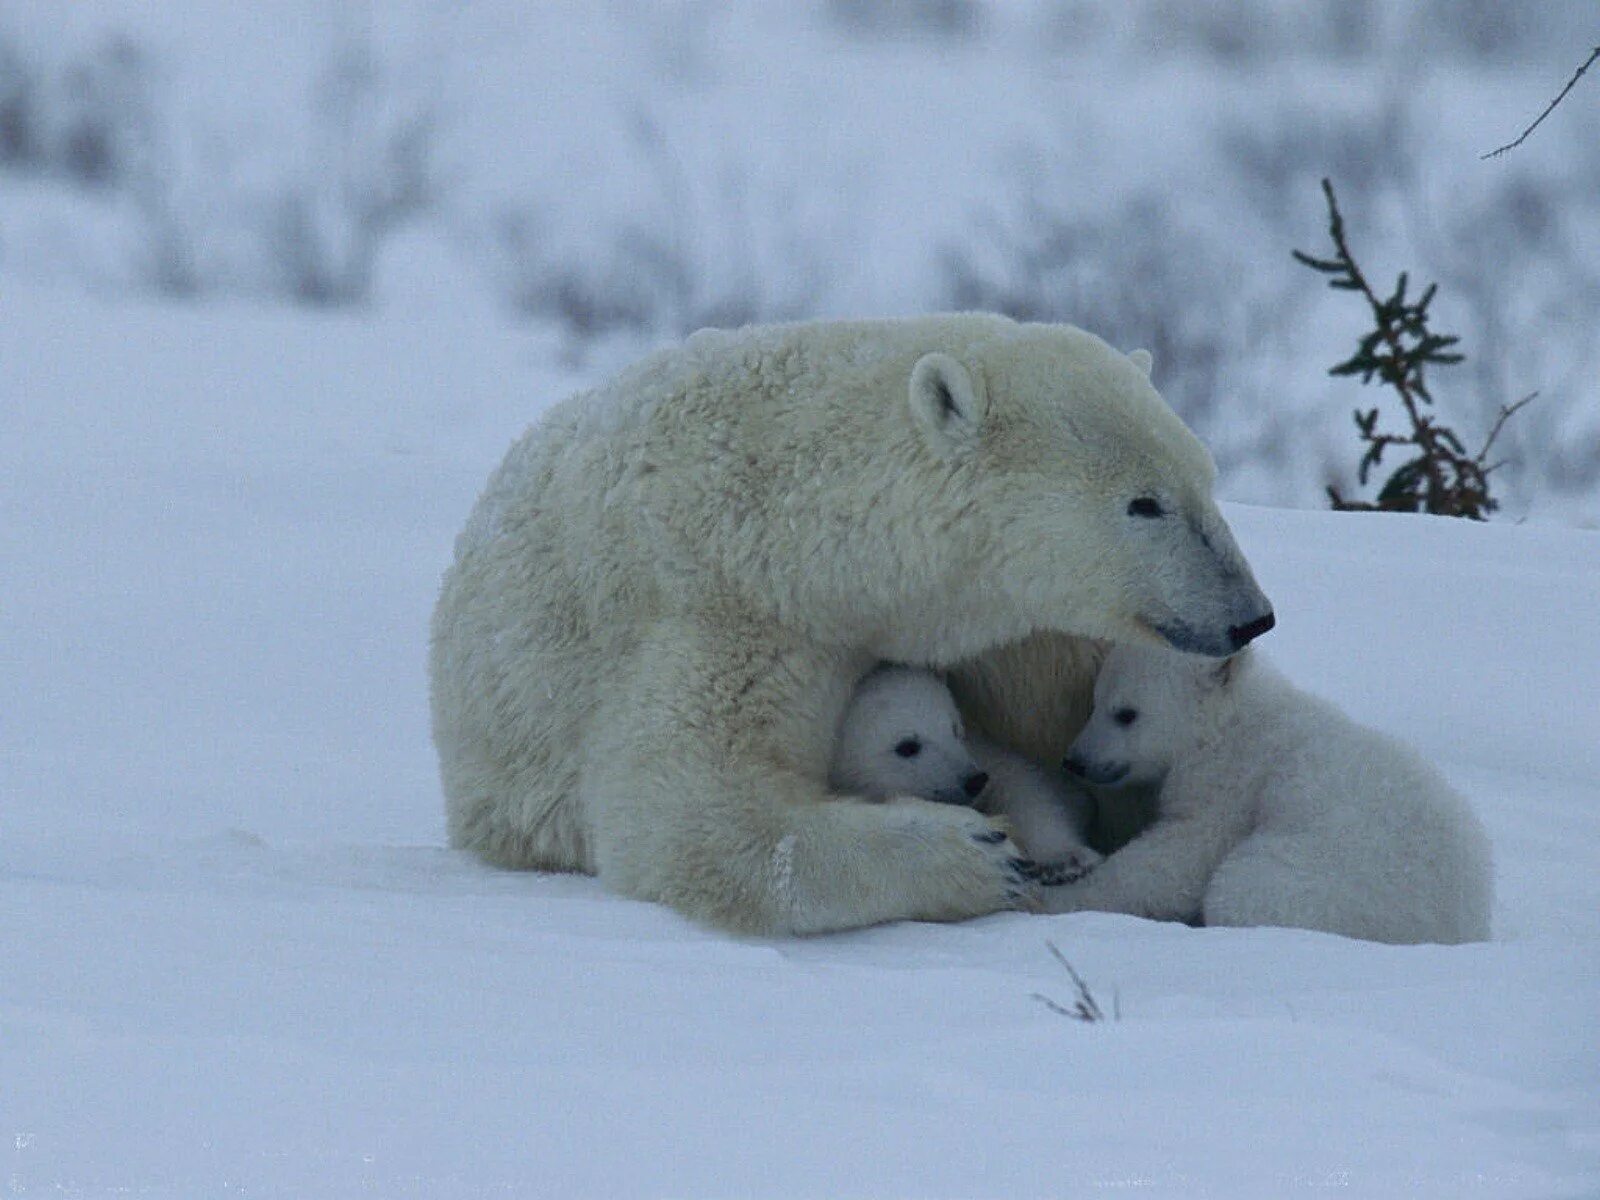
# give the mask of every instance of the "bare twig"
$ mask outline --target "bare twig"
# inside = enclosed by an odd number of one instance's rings
[[[1059,1015],[1073,1019],[1082,1020],[1088,1020],[1092,1018],[1085,1018],[1077,1011],[1069,1009],[1042,993],[1034,992],[1030,996],[1044,1005],[1051,1011]]]
[[[1074,1003],[1070,1008],[1040,993],[1034,992],[1032,996],[1056,1014],[1086,1023],[1102,1022],[1106,1019],[1106,1015],[1085,982],[1054,943],[1046,941],[1047,947],[1056,960],[1068,973],[1073,983],[1076,995]],[[1121,1020],[1120,996],[1116,995],[1113,1004],[1114,1019]]]
[[[1482,467],[1483,476],[1487,476],[1505,463],[1502,461],[1485,465],[1485,461],[1494,442],[1508,419],[1538,396],[1538,392],[1534,391],[1511,405],[1502,405],[1479,453],[1476,460]]]
[[[1577,69],[1562,90],[1527,128],[1514,140],[1480,156],[1481,161],[1497,157],[1521,145],[1565,98],[1592,64],[1600,57],[1600,46],[1596,46],[1589,56]]]

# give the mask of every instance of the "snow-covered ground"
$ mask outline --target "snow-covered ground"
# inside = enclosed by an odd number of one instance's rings
[[[71,293],[7,288],[0,302],[0,1187],[14,1196],[304,1197],[1285,1195],[1587,1197],[1600,1189],[1600,534],[1556,528],[1228,508],[1282,619],[1265,645],[1295,678],[1425,748],[1478,805],[1497,843],[1501,898],[1492,945],[1388,948],[1288,930],[1197,930],[1109,916],[1004,915],[956,926],[902,925],[803,941],[733,940],[603,892],[591,879],[497,873],[446,850],[425,709],[425,620],[455,532],[498,454],[540,408],[579,382],[549,368],[550,346],[470,320],[315,318],[274,310],[109,305]],[[1045,943],[1058,944],[1116,1020],[1089,1026],[1055,1015],[1032,995],[1073,998]]]

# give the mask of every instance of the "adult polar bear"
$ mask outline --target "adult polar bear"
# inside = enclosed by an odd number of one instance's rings
[[[1160,639],[1198,654],[1226,655],[1271,625],[1271,611],[1210,496],[1214,470],[1207,453],[1148,383],[1149,356],[1125,356],[1078,329],[968,315],[706,331],[553,408],[508,451],[461,534],[434,616],[430,665],[433,717],[452,843],[505,866],[592,871],[617,892],[665,903],[700,921],[747,933],[820,932],[903,918],[958,919],[1015,905],[1027,893],[1015,849],[991,820],[969,809],[908,798],[883,804],[829,794],[825,784],[839,718],[856,682],[880,659],[956,668],[955,686],[975,728],[1036,757],[1057,762],[1089,711],[1097,639]]]

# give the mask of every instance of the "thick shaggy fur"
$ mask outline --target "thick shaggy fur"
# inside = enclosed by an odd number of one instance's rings
[[[1296,689],[1248,650],[1223,665],[1159,650],[1119,648],[1112,650],[1096,685],[1093,715],[1074,745],[1070,765],[1099,782],[1162,778],[1157,822],[1080,881],[1046,893],[1049,911],[1097,909],[1224,926],[1290,926],[1389,943],[1456,943],[1488,939],[1494,884],[1488,837],[1466,802],[1412,748],[1352,722],[1332,705]]]
[[[452,843],[502,865],[596,872],[612,888],[729,929],[769,933],[831,930],[902,918],[958,919],[1013,905],[1025,897],[998,826],[972,809],[917,800],[878,804],[829,792],[825,780],[840,716],[856,682],[880,659],[961,669],[976,728],[1012,732],[1043,676],[1065,714],[1087,709],[1092,655],[1070,638],[1166,640],[1218,656],[1269,610],[1213,501],[1210,458],[1148,383],[1147,366],[1081,331],[972,315],[880,322],[813,323],[700,334],[631,368],[610,384],[557,405],[513,446],[466,523],[434,614],[430,666],[432,706]],[[985,669],[983,654],[1042,634],[1020,671]],[[1151,498],[1160,517],[1129,515],[1135,497]]]
[[[1051,883],[1074,878],[1100,861],[1100,855],[1088,847],[1087,836],[1094,819],[1094,800],[1056,766],[1046,767],[968,731],[948,686],[934,671],[888,664],[873,671],[858,685],[842,719],[828,780],[835,792],[859,794],[871,799],[910,797],[973,806],[983,813],[1004,817],[1015,840]]]

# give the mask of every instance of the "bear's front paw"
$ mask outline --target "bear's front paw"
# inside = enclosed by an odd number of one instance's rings
[[[945,919],[975,916],[1004,909],[1035,908],[1039,889],[1033,877],[1037,867],[1012,840],[1006,823],[962,806],[939,804],[915,798],[899,798],[880,808],[898,834],[893,852],[896,862],[889,869],[909,872],[916,882],[906,884],[922,894],[917,915]]]
[[[972,833],[972,840],[989,850],[1000,872],[1007,907],[1024,908],[1036,906],[1040,866],[1022,854],[1011,838],[1007,829],[996,826]]]

